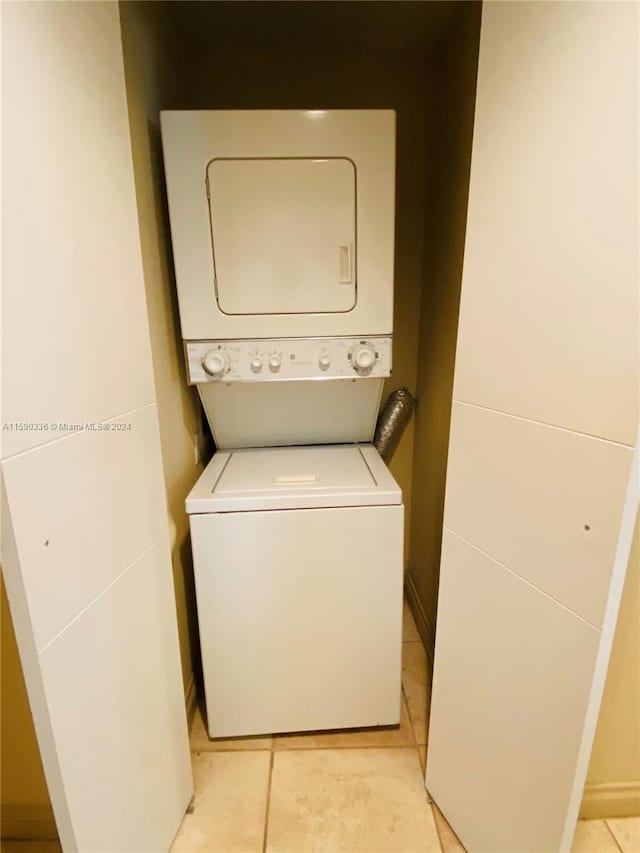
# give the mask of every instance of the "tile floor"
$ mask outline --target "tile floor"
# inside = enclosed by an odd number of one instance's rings
[[[311,853],[318,850],[327,853],[464,853],[464,849],[435,804],[430,802],[423,783],[428,725],[428,662],[409,608],[405,605],[403,636],[402,715],[400,726],[393,728],[209,741],[200,712],[196,716],[190,733],[195,786],[194,809],[184,818],[171,853],[191,853],[195,851],[258,853]],[[573,853],[640,853],[640,817],[578,823]],[[56,842],[1,842],[1,853],[60,853]]]
[[[259,853],[309,853],[313,851],[361,853],[464,853],[464,847],[426,792],[423,781],[427,747],[430,667],[410,611],[405,603],[403,631],[402,712],[400,727],[210,741],[199,710],[190,733],[195,783],[194,812],[185,816],[171,853],[191,853],[195,851]],[[579,822],[573,853],[640,853],[640,817],[620,820]]]

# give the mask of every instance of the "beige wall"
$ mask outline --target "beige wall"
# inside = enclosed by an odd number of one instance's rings
[[[603,817],[634,814],[640,816],[640,519],[636,526],[605,688],[587,778],[587,782],[581,813],[585,817]]]
[[[465,234],[479,32],[480,4],[461,4],[433,55],[429,68],[430,155],[428,193],[428,213],[420,315],[416,414],[413,459],[413,505],[410,517],[411,530],[408,589],[422,636],[431,655],[434,643],[445,480],[457,328]]]
[[[57,833],[28,700],[4,583],[1,583],[0,642],[0,789],[1,793],[0,820],[0,833],[2,837],[57,838]]]
[[[176,538],[172,550],[177,613],[184,686],[188,701],[193,694],[194,661],[197,657],[197,634],[188,518],[184,508],[185,497],[202,470],[202,464],[195,461],[195,436],[201,442],[202,423],[195,389],[187,385],[179,324],[177,301],[170,258],[170,238],[164,190],[159,122],[159,111],[175,99],[175,71],[172,60],[169,24],[164,15],[163,4],[120,2],[120,16],[139,227],[160,430],[162,456],[169,513],[174,526]]]

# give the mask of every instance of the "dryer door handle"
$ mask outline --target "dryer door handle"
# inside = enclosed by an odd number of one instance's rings
[[[352,284],[352,253],[351,244],[341,244],[339,247],[339,258],[338,281],[339,284]]]

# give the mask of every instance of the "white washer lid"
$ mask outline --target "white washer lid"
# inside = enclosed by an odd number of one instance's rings
[[[247,449],[217,452],[187,498],[186,505],[188,514],[220,512],[400,504],[402,499],[401,491],[375,449],[370,445],[333,445],[327,446]]]

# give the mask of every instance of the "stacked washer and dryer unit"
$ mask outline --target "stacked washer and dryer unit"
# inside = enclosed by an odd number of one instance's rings
[[[162,132],[175,268],[189,383],[197,386],[218,450],[188,497],[209,735],[215,737],[398,724],[400,719],[403,522],[402,493],[372,445],[384,380],[391,372],[395,193],[395,115],[393,111],[170,111],[162,113]]]

